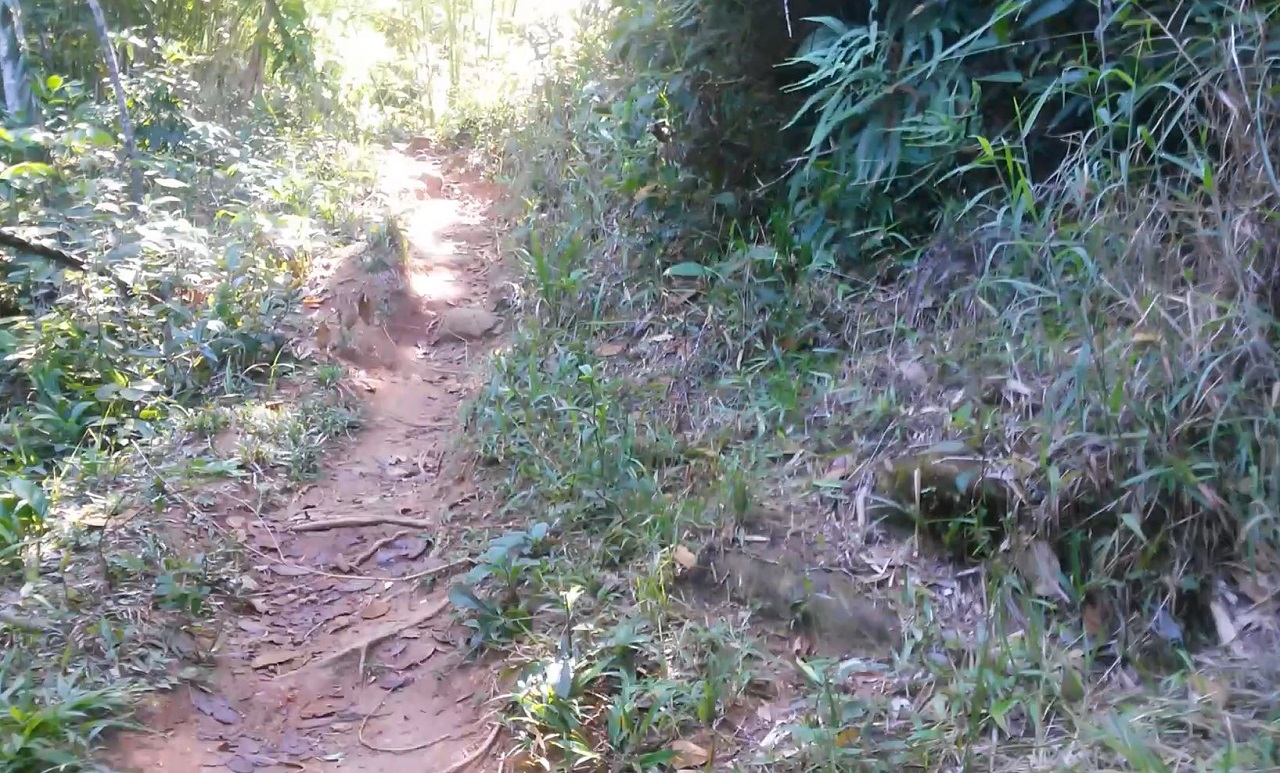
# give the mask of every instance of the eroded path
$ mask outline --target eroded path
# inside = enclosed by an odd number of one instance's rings
[[[468,459],[455,451],[461,403],[495,330],[461,330],[464,340],[441,334],[442,321],[463,316],[461,327],[488,328],[491,280],[497,257],[492,191],[481,182],[442,168],[439,159],[389,150],[382,159],[382,193],[399,207],[410,254],[401,269],[375,265],[357,248],[341,251],[321,268],[318,314],[326,319],[322,342],[353,366],[355,387],[367,404],[365,428],[332,449],[323,478],[297,492],[291,506],[265,511],[231,505],[222,518],[253,554],[248,578],[251,606],[227,623],[214,646],[215,675],[209,691],[186,687],[161,697],[143,713],[154,733],[122,737],[109,762],[123,771],[343,771],[375,773],[497,769],[486,753],[496,732],[486,704],[494,690],[489,670],[468,668],[445,599],[449,575],[459,570],[450,535],[485,511],[470,478]],[[374,523],[333,528],[336,519],[364,518]]]

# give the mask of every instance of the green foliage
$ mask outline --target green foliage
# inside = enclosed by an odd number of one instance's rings
[[[304,282],[316,255],[361,237],[365,215],[355,203],[368,195],[371,172],[362,151],[330,130],[349,121],[316,86],[314,39],[305,4],[297,0],[217,3],[104,3],[121,66],[125,102],[136,136],[136,155],[128,158],[97,32],[84,3],[23,2],[25,61],[39,108],[36,122],[9,115],[0,131],[0,221],[27,239],[59,246],[96,270],[86,271],[6,249],[0,279],[0,586],[7,590],[0,628],[0,768],[17,771],[93,770],[92,753],[105,729],[120,726],[138,692],[171,684],[174,659],[191,656],[157,633],[176,626],[196,630],[225,604],[238,556],[220,533],[209,531],[203,505],[186,490],[203,479],[253,476],[260,492],[315,475],[324,443],[353,426],[356,417],[337,390],[343,374],[330,367],[309,383],[310,364],[288,345],[308,324],[299,314]],[[177,546],[151,515],[180,504],[190,518]],[[235,443],[212,447],[209,433],[230,430]],[[283,385],[296,400],[287,411],[278,407]],[[133,198],[132,173],[142,180],[141,199]]]
[[[707,525],[699,510],[730,470],[750,470],[803,510],[799,492],[816,488],[846,526],[878,495],[870,471],[938,443],[976,457],[1006,500],[984,560],[999,567],[1014,537],[1051,544],[1063,595],[1054,609],[1013,581],[984,589],[991,620],[962,647],[944,637],[924,589],[907,588],[917,620],[886,682],[917,698],[906,722],[895,702],[849,695],[846,674],[802,667],[813,701],[790,735],[803,754],[760,763],[763,769],[1025,768],[1027,747],[1088,767],[1271,764],[1275,674],[1226,704],[1192,710],[1176,681],[1206,674],[1237,686],[1242,674],[1207,664],[1197,651],[1228,636],[1220,615],[1234,582],[1274,588],[1280,575],[1279,487],[1274,475],[1280,426],[1272,386],[1278,373],[1275,229],[1280,116],[1265,96],[1273,92],[1278,11],[1265,4],[1024,1],[969,3],[764,3],[619,0],[607,14],[582,16],[577,50],[567,51],[525,114],[481,142],[502,154],[503,169],[528,207],[516,233],[529,335],[501,357],[477,411],[483,452],[509,474],[516,501],[576,535],[530,586],[560,592],[584,563],[632,580],[611,602],[652,615],[671,653],[669,587],[650,559]],[[610,657],[579,640],[574,672],[557,692],[567,657],[533,617],[526,638],[544,646],[514,707],[548,764],[637,764],[661,742],[592,744],[577,678]],[[697,447],[716,460],[704,470],[679,453],[650,457],[646,442],[671,449]],[[634,724],[669,741],[695,726],[692,711],[671,725]],[[945,515],[941,534],[972,534],[972,508]],[[1103,676],[1128,667],[1139,696],[1114,692]],[[1180,710],[1202,711],[1192,734],[1168,722]],[[578,632],[609,616],[584,606],[574,614]],[[634,688],[622,677],[594,688],[611,699]],[[1105,623],[1082,619],[1101,604],[1112,614]],[[829,453],[847,461],[843,473],[828,473]],[[626,364],[590,357],[605,346]],[[726,518],[714,524],[721,536],[740,526]],[[788,460],[763,472],[762,456]]]
[[[32,683],[31,675],[20,667],[24,664],[16,652],[8,650],[0,661],[0,758],[6,770],[15,773],[40,773],[51,770],[81,771],[94,769],[88,754],[107,730],[126,726],[124,722],[111,717],[111,713],[126,711],[130,697],[128,689],[111,688],[87,689],[77,674],[55,677],[42,684]]]

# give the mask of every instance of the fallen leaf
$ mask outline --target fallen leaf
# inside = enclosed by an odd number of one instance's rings
[[[361,293],[360,297],[357,303],[357,311],[360,318],[366,325],[373,325],[373,316],[372,305],[366,293]]]
[[[698,563],[696,555],[684,545],[677,545],[673,552],[673,559],[678,565],[687,570],[695,568]]]
[[[1100,605],[1088,602],[1083,605],[1082,614],[1082,622],[1085,632],[1091,637],[1096,639],[1102,637],[1104,624],[1103,619],[1103,614]]]
[[[853,727],[848,727],[838,732],[835,739],[837,747],[845,748],[849,748],[854,746],[860,738],[860,732],[859,728]]]
[[[256,766],[254,763],[242,756],[237,755],[229,758],[226,763],[226,768],[234,773],[254,773]]]
[[[1229,645],[1237,639],[1237,630],[1228,611],[1219,601],[1212,601],[1209,605],[1210,612],[1215,624],[1221,645]]]
[[[210,694],[194,688],[190,693],[190,700],[192,704],[199,712],[208,716],[225,725],[231,725],[239,721],[239,715],[230,705],[229,701],[223,696]]]
[[[274,564],[270,567],[272,572],[278,575],[286,577],[295,577],[307,575],[313,573],[309,569],[295,565],[283,564]]]
[[[1053,597],[1065,601],[1070,601],[1061,584],[1061,568],[1058,559],[1051,546],[1043,540],[1034,540],[1015,556],[1016,566],[1032,584],[1033,594],[1043,597]]]
[[[317,701],[307,705],[300,710],[300,717],[304,719],[312,719],[331,716],[337,713],[338,708],[331,704],[319,701]]]
[[[360,615],[363,619],[370,620],[379,618],[386,615],[391,610],[391,603],[382,599],[377,599],[372,602],[360,610]]]
[[[440,323],[437,335],[438,340],[476,340],[496,331],[501,325],[502,319],[489,311],[478,308],[456,307],[448,310],[440,316]]]
[[[804,631],[793,640],[791,649],[793,654],[796,658],[802,658],[807,657],[816,651],[817,643],[811,631]]]
[[[1009,378],[1004,385],[1004,390],[1007,394],[1012,393],[1024,397],[1032,397],[1032,390],[1020,381],[1014,378]]]
[[[601,357],[611,357],[616,356],[626,351],[626,344],[619,342],[609,342],[602,344],[596,348],[595,353]]]
[[[1189,675],[1188,684],[1191,699],[1198,703],[1207,703],[1219,710],[1223,710],[1227,702],[1229,691],[1222,683],[1197,672]]]
[[[911,384],[918,386],[923,386],[928,383],[929,378],[927,370],[918,361],[911,361],[899,365],[899,369],[904,379]]]
[[[678,739],[672,743],[671,748],[677,754],[671,763],[678,768],[697,768],[705,766],[709,759],[709,754],[707,750],[693,742],[682,739]]]
[[[281,664],[293,660],[298,657],[299,653],[289,650],[280,649],[276,650],[270,650],[260,654],[252,660],[250,664],[252,668],[259,669]]]
[[[267,614],[270,610],[270,606],[262,599],[255,597],[250,597],[248,600],[249,605],[253,607],[255,611],[261,614]]]
[[[395,691],[413,682],[413,676],[402,673],[385,673],[378,681],[379,686],[389,691]]]

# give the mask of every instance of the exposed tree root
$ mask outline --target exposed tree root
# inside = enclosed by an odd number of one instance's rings
[[[408,530],[401,530],[388,537],[383,538],[378,540],[352,562],[352,566],[358,566],[373,557],[379,550],[401,538],[408,535]]]
[[[391,515],[381,515],[379,516],[364,516],[329,519],[293,525],[288,528],[290,532],[297,533],[323,531],[341,528],[362,527],[381,525],[390,525],[410,527],[422,530],[428,530],[439,527],[438,523],[417,519]]]
[[[310,662],[292,671],[274,677],[273,681],[287,678],[307,669],[332,665],[353,652],[358,652],[361,659],[361,674],[368,649],[372,646],[405,630],[428,621],[448,607],[449,603],[447,597],[431,607],[420,611],[408,619],[329,654],[318,660]]]
[[[477,761],[486,754],[496,741],[498,735],[501,729],[501,724],[495,723],[488,737],[481,745],[445,770],[441,773],[458,773]]]

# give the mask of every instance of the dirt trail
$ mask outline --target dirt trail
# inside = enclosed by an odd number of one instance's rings
[[[209,693],[187,687],[160,698],[143,713],[154,734],[127,734],[112,751],[107,762],[122,771],[358,771],[367,773],[444,772],[486,747],[494,729],[485,703],[494,693],[489,669],[466,667],[445,599],[452,558],[448,521],[476,517],[481,511],[465,459],[455,451],[459,408],[474,369],[493,337],[436,342],[441,314],[455,307],[489,309],[490,278],[496,259],[493,192],[480,182],[440,168],[440,161],[389,150],[382,159],[382,193],[399,206],[410,253],[404,272],[372,270],[354,249],[335,258],[324,281],[326,304],[319,313],[333,315],[334,350],[357,367],[356,384],[367,400],[367,424],[353,439],[331,451],[322,480],[299,491],[292,505],[259,515],[247,510],[222,516],[258,552],[250,576],[259,589],[241,618],[229,621],[215,648],[215,677]],[[291,528],[354,516],[427,522],[425,529],[402,523],[297,532]],[[492,771],[498,766],[491,758],[479,757],[466,771]],[[381,636],[362,656],[357,643]],[[328,663],[324,659],[354,646],[345,656]],[[352,311],[362,305],[366,324]]]

